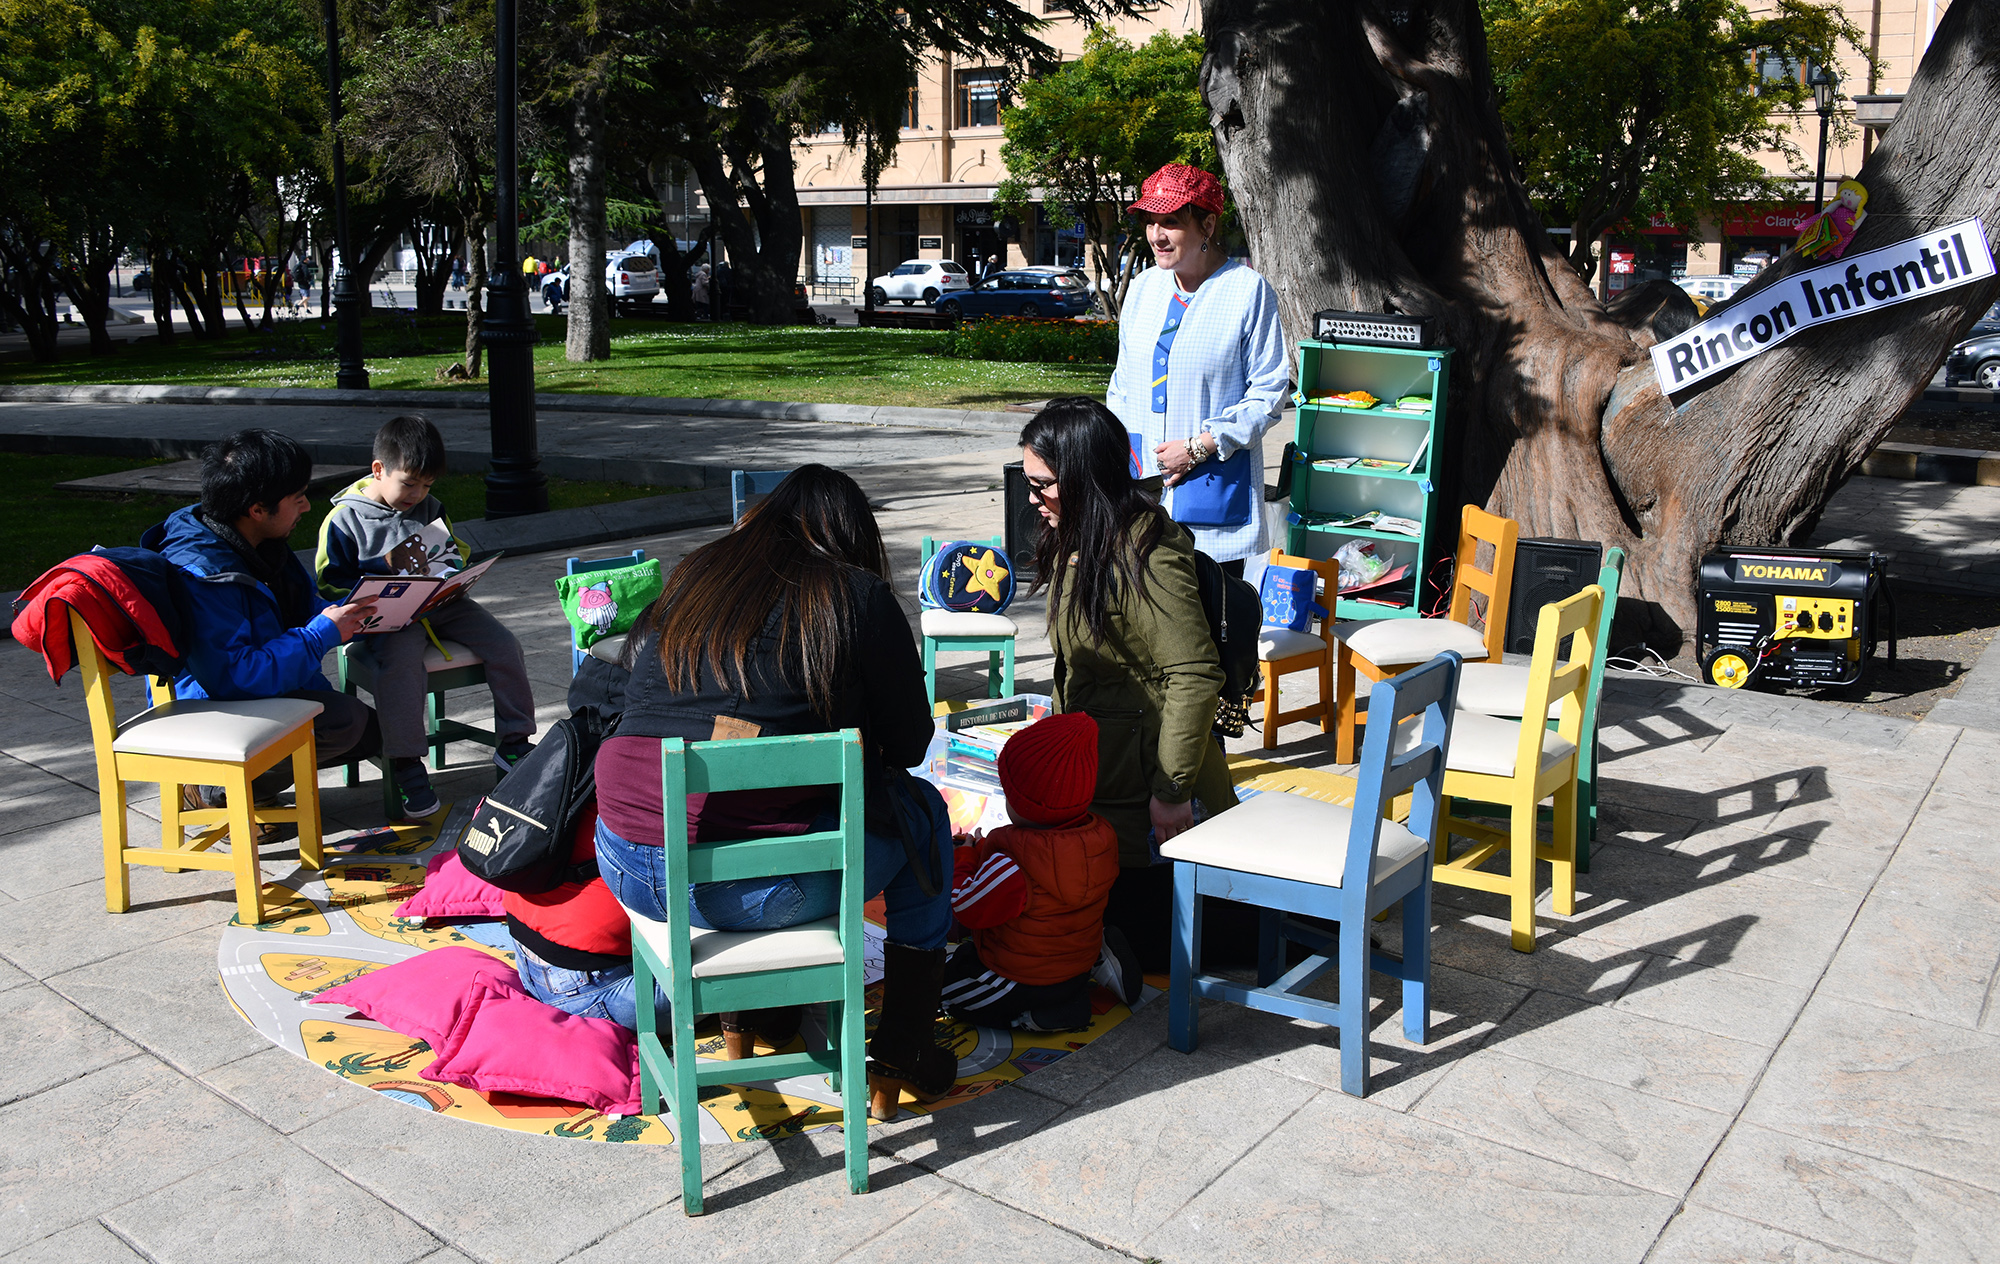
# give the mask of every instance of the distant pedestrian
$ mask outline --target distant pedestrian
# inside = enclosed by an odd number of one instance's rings
[[[530,254],[524,257],[521,267],[525,277],[538,277],[542,270],[538,260]]]
[[[462,291],[466,288],[468,277],[467,268],[463,257],[454,257],[449,284],[453,290]]]

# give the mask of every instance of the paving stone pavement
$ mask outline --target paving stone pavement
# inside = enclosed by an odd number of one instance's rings
[[[0,1253],[8,1260],[231,1260],[317,1252],[384,1261],[592,1261],[666,1250],[722,1259],[1530,1261],[1977,1261],[2000,1257],[2000,847],[1994,840],[2000,733],[1864,715],[1831,705],[1626,678],[1606,687],[1601,837],[1570,917],[1542,908],[1538,951],[1513,953],[1499,897],[1441,887],[1436,907],[1433,1040],[1421,1048],[1402,1039],[1397,990],[1373,988],[1373,1095],[1358,1101],[1338,1091],[1338,1043],[1327,1028],[1208,1005],[1196,1053],[1171,1050],[1160,1003],[1068,1059],[973,1103],[873,1130],[872,1193],[848,1197],[829,1137],[709,1148],[708,1216],[683,1216],[672,1152],[511,1134],[407,1110],[270,1048],[230,1010],[213,973],[217,940],[232,911],[227,875],[135,869],[131,913],[104,913],[92,764],[76,677],[53,689],[29,653],[9,641],[0,657]],[[909,613],[918,537],[997,532],[999,449],[878,462],[856,470],[880,511]],[[552,594],[561,553],[511,557],[483,583],[479,597],[522,635],[545,722],[562,714],[569,653]],[[331,830],[379,824],[376,784],[346,787],[330,772],[321,781]],[[1020,682],[1045,688],[1051,669],[1039,598],[1021,603]],[[480,793],[489,781],[475,749],[460,747],[438,786],[447,797]],[[673,561],[722,529],[703,528],[609,545]],[[1330,767],[1330,741],[1305,723],[1287,729],[1279,759]],[[982,692],[982,671],[948,666],[949,692]],[[135,787],[134,828],[157,828],[157,800]],[[1376,929],[1391,948],[1403,933],[1395,918]],[[271,851],[265,870],[278,877],[293,858]]]

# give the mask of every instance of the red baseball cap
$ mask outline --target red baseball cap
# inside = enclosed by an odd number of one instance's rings
[[[1128,208],[1133,211],[1172,213],[1190,204],[1206,212],[1219,214],[1224,208],[1225,199],[1220,181],[1213,175],[1201,169],[1178,163],[1170,163],[1157,170],[1143,181],[1140,198]]]

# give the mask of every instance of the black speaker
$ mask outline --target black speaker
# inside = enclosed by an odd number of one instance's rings
[[[1039,512],[1029,499],[1027,482],[1022,461],[1014,461],[1003,465],[1004,501],[1004,547],[1013,566],[1017,581],[1025,582],[1034,579],[1034,556],[1044,525]]]
[[[1594,542],[1541,538],[1523,538],[1517,544],[1504,650],[1525,655],[1533,653],[1538,616],[1543,606],[1563,600],[1596,581],[1602,562],[1602,544]]]

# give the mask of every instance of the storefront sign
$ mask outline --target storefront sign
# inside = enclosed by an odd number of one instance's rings
[[[1666,393],[1677,394],[1791,337],[1800,330],[1960,286],[1995,275],[1995,264],[1980,220],[1970,219],[1921,236],[1792,275],[1650,350],[1656,375]]]
[[[1721,234],[1727,238],[1750,237],[1794,237],[1801,222],[1815,213],[1808,203],[1739,207],[1721,225]],[[1663,214],[1657,212],[1650,215],[1645,223],[1635,230],[1641,234],[1683,237],[1687,235]],[[1611,237],[1628,236],[1633,231],[1629,223],[1612,230]]]
[[[993,214],[989,208],[962,208],[956,212],[954,219],[956,224],[963,226],[985,226],[993,224]]]
[[[942,237],[931,236],[933,237],[919,237],[918,244],[918,250],[942,250]]]

